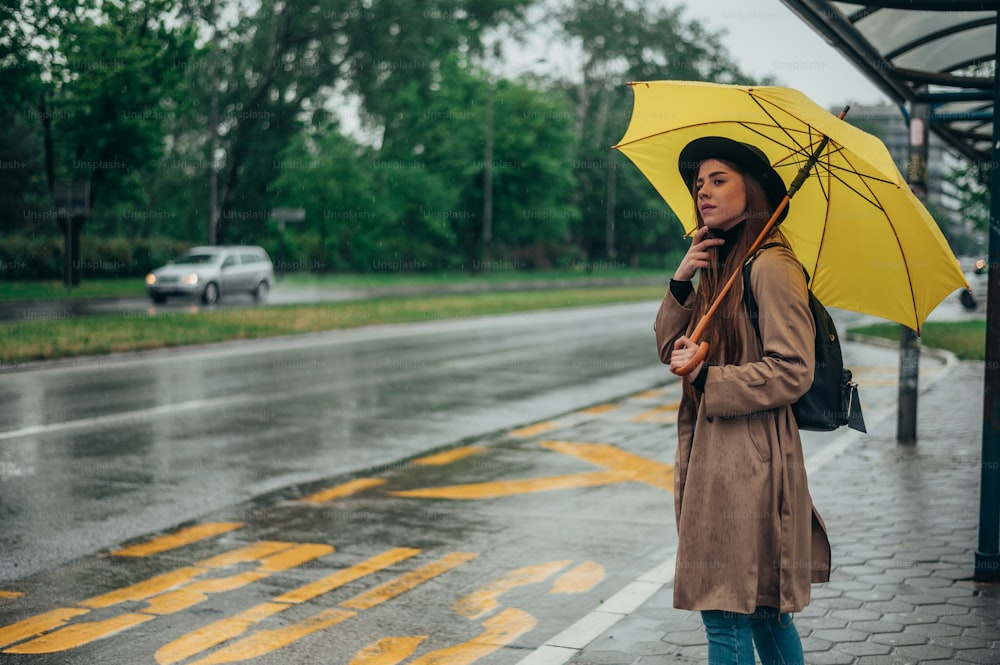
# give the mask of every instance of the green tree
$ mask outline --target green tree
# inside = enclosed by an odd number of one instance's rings
[[[563,95],[500,79],[486,101],[493,104],[493,158],[492,171],[493,205],[492,240],[496,247],[487,259],[499,260],[501,269],[506,255],[514,267],[548,267],[574,259],[578,255],[569,247],[570,229],[579,218],[578,208],[572,204],[577,178],[573,167],[577,141],[573,128],[571,107]],[[465,192],[466,200],[470,202],[483,200],[480,187]]]
[[[315,272],[371,270],[381,229],[391,212],[382,197],[376,196],[375,177],[370,150],[342,134],[336,124],[330,123],[316,130],[301,133],[281,156],[279,176],[270,184],[269,193],[276,205],[284,207],[301,207],[307,212],[304,223],[290,225],[288,236],[296,251],[289,254],[290,268],[307,269]]]
[[[191,126],[193,132],[201,131],[201,139],[186,137],[180,162],[203,160],[213,165],[218,157],[221,206],[219,241],[247,240],[268,233],[260,214],[270,208],[269,184],[281,174],[273,166],[295,135],[308,125],[322,126],[326,122],[334,102],[353,92],[362,100],[368,128],[381,136],[380,148],[395,156],[401,153],[392,146],[407,130],[396,126],[396,117],[408,110],[400,100],[423,100],[439,79],[439,61],[460,48],[475,48],[482,30],[516,14],[530,0],[439,0],[415,4],[401,0],[372,0],[363,4],[352,0],[309,0],[292,4],[277,0],[262,0],[253,11],[241,13],[219,39],[219,151],[209,158],[204,131],[208,118],[211,68],[202,60],[188,71],[202,93],[200,122]],[[217,11],[231,14],[243,6],[231,0]],[[207,0],[200,0],[193,12],[205,17]]]
[[[948,234],[948,238],[954,252],[974,254],[983,252],[986,245],[990,219],[990,192],[989,187],[991,172],[989,163],[978,162],[964,164],[954,169],[946,178],[956,190],[964,225]]]
[[[40,64],[31,57],[29,26],[23,22],[25,0],[0,0],[0,91],[0,122],[4,129],[0,133],[0,230],[9,233],[21,231],[31,234],[48,231],[49,221],[39,219],[43,210],[48,207],[48,195],[44,180],[43,145],[37,128],[39,124],[35,104],[41,85]]]
[[[412,111],[395,119],[400,139],[380,151],[381,159],[416,160],[440,183],[437,202],[421,201],[426,230],[434,242],[450,248],[451,256],[437,255],[435,260],[468,270],[490,269],[480,264],[488,257],[492,266],[531,267],[556,263],[564,253],[570,226],[577,216],[571,199],[575,186],[572,166],[575,144],[570,109],[563,98],[532,86],[502,79],[497,80],[457,57],[441,62],[441,82],[417,104],[418,89],[408,91]],[[487,186],[492,192],[492,220],[485,229]],[[488,230],[492,237],[485,248],[484,235]],[[486,140],[490,140],[492,157],[488,155]]]
[[[116,209],[123,204],[142,204],[146,201],[141,175],[152,168],[162,151],[165,122],[183,97],[183,76],[172,67],[173,59],[193,49],[194,33],[174,20],[175,0],[149,0],[141,4],[111,1],[23,0],[6,4],[7,19],[16,23],[18,46],[4,53],[5,60],[28,76],[19,76],[18,99],[26,135],[35,137],[31,147],[41,146],[38,168],[45,194],[52,193],[56,179],[68,178],[90,183],[91,224],[120,231]],[[79,258],[75,241],[73,258]],[[74,228],[78,238],[80,224]]]
[[[608,148],[623,135],[630,116],[631,94],[625,82],[660,79],[702,80],[724,83],[757,84],[741,72],[720,45],[720,35],[707,30],[701,23],[683,19],[683,7],[651,8],[629,0],[581,0],[560,6],[553,14],[563,35],[582,48],[580,67],[573,80],[564,81],[563,87],[575,102],[575,128],[579,141],[577,202],[581,210],[581,220],[574,230],[575,241],[580,245],[588,261],[607,260],[635,265],[644,256],[664,256],[683,247],[675,215],[690,215],[690,211],[670,211],[639,172],[619,155],[612,155]]]

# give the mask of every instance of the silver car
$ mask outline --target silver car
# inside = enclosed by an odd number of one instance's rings
[[[168,296],[199,297],[204,304],[215,304],[223,294],[244,292],[252,294],[259,303],[265,301],[274,282],[274,273],[272,261],[264,249],[256,246],[205,246],[192,248],[177,259],[151,272],[145,279],[149,296],[156,303],[166,302]]]

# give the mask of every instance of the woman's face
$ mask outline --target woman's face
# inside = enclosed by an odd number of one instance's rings
[[[701,164],[695,182],[695,197],[698,210],[705,225],[713,230],[726,231],[745,219],[747,199],[744,176],[726,164],[716,159],[708,159]]]

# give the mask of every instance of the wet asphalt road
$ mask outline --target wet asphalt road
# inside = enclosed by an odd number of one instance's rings
[[[134,537],[174,525],[274,489],[385,464],[466,438],[591,404],[661,380],[664,374],[655,357],[651,325],[656,303],[385,327],[53,364],[45,369],[5,373],[0,389],[0,516],[1,580],[14,579]]]

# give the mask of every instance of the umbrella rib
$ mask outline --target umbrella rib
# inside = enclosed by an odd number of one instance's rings
[[[808,146],[801,146],[795,138],[790,136],[783,127],[782,130],[790,139],[794,145],[794,147],[788,145],[758,130],[749,123],[738,122],[737,124],[760,137],[783,148],[791,151],[788,156],[775,161],[774,165],[779,165],[796,155],[803,156],[802,162],[807,161],[809,155]],[[790,162],[793,164],[799,163],[797,162]],[[754,123],[758,125],[764,123]]]
[[[797,148],[796,152],[801,152],[805,150],[805,146],[800,145],[791,135],[783,123],[778,122],[777,118],[765,107],[762,100],[753,94],[752,88],[748,94],[754,102],[761,110],[772,122],[775,126],[779,128]],[[808,123],[804,123],[809,129],[809,134],[812,135],[812,127]]]
[[[770,102],[754,95],[752,88],[748,94],[767,117],[792,141],[799,147],[797,153],[808,157],[807,147],[799,144],[789,133],[785,126],[777,120],[777,119],[764,105],[765,101],[773,107],[782,111],[788,113],[785,109]],[[868,178],[889,184],[896,184],[894,182],[874,176],[863,174],[852,165],[852,167],[849,171],[858,175],[862,178]],[[803,124],[808,130],[810,137],[815,129],[810,123],[803,121],[798,118],[794,118]],[[843,154],[843,148],[834,142],[835,150],[830,152],[837,152]],[[810,138],[810,145],[815,145],[817,140]],[[821,137],[824,136],[817,131],[817,136]],[[845,161],[850,162],[845,155]],[[782,145],[780,142],[774,141],[776,143]],[[754,132],[757,133],[763,136],[760,132]],[[843,170],[848,171],[848,169]]]
[[[880,210],[889,226],[892,231],[893,237],[896,243],[898,252],[905,268],[905,272],[910,294],[911,308],[914,315],[914,320],[917,320],[917,308],[915,292],[913,280],[906,256],[906,254],[903,250],[899,235],[896,230],[896,226],[891,217],[880,203],[875,206]],[[842,153],[842,157],[847,164],[853,167],[848,154]],[[862,179],[872,197],[877,200],[877,197],[868,185],[867,181]],[[917,328],[918,335],[920,326],[918,321]]]
[[[864,193],[858,188],[851,184],[838,173],[837,170],[848,172],[846,169],[832,169],[828,165],[824,165],[825,171],[829,176],[841,183],[860,197],[868,202],[874,207],[885,212],[883,207],[869,187],[865,188],[871,196],[870,197]],[[862,182],[865,182],[863,175]],[[821,164],[817,162],[817,167]]]
[[[840,166],[833,165],[833,168],[856,174],[863,179],[877,181],[886,184],[897,186],[896,182],[875,175],[871,175],[863,173],[851,164],[847,153],[843,147],[836,143],[834,143],[835,149],[828,152],[835,152],[842,155],[845,161],[852,166],[850,169]]]

